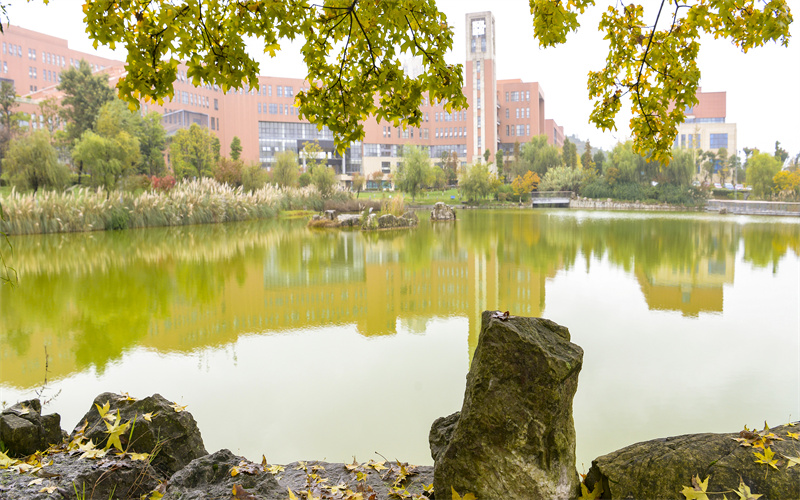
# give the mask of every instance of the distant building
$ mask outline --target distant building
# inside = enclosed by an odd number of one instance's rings
[[[726,148],[729,154],[735,154],[737,150],[737,144],[736,123],[726,123],[726,92],[703,92],[699,88],[696,95],[699,101],[694,107],[685,109],[686,118],[685,122],[678,126],[678,134],[675,141],[675,146],[677,147],[717,152],[721,148]]]
[[[270,169],[277,153],[285,150],[300,151],[307,141],[317,141],[325,153],[328,165],[335,169],[340,181],[349,182],[356,172],[370,178],[378,173],[391,174],[402,160],[402,147],[408,143],[426,147],[432,160],[455,154],[461,166],[483,157],[487,149],[492,162],[498,149],[513,153],[514,144],[528,142],[533,136],[545,134],[551,144],[563,145],[564,131],[551,119],[546,119],[544,92],[538,83],[518,80],[497,80],[495,60],[495,21],[491,12],[466,14],[466,34],[467,54],[464,91],[468,104],[467,110],[452,112],[444,111],[444,103],[433,103],[424,97],[421,108],[423,120],[419,127],[399,128],[371,117],[364,122],[365,136],[363,141],[351,144],[342,157],[335,151],[332,132],[325,126],[319,131],[316,126],[299,118],[295,102],[296,94],[309,86],[303,79],[260,76],[257,88],[224,92],[212,85],[192,86],[185,65],[179,65],[174,97],[162,105],[142,103],[142,112],[159,112],[167,132],[171,134],[194,123],[210,129],[219,137],[223,156],[229,154],[229,145],[235,135],[241,140],[243,160],[257,162]],[[66,40],[9,25],[2,36],[2,59],[0,63],[0,78],[13,82],[20,98],[20,110],[31,115],[31,128],[44,126],[38,104],[49,97],[59,99],[63,96],[56,88],[61,78],[61,72],[85,59],[96,73],[107,74],[111,86],[125,74],[124,63],[69,49]],[[405,61],[404,70],[412,75],[420,71],[419,60]]]

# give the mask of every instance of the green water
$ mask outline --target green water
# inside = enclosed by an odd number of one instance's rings
[[[48,396],[62,391],[47,408],[61,414],[64,428],[76,425],[96,394],[107,391],[143,396],[157,392],[187,407],[197,420],[209,452],[225,447],[250,458],[282,463],[300,459],[365,460],[382,455],[422,464],[431,463],[427,442],[431,421],[460,408],[469,361],[477,341],[480,311],[487,309],[509,310],[512,314],[547,317],[570,328],[572,339],[586,351],[574,406],[579,470],[589,467],[592,458],[640,440],[692,432],[724,432],[799,419],[800,411],[800,225],[797,219],[683,214],[646,214],[556,210],[552,211],[462,211],[456,224],[422,222],[415,231],[371,234],[306,230],[303,221],[274,221],[101,233],[14,237],[12,264],[20,274],[17,288],[0,287],[0,399],[8,404],[31,397],[44,381],[47,358]]]

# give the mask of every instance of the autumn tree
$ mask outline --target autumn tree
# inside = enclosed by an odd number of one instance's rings
[[[800,199],[800,170],[795,169],[791,170],[781,170],[772,178],[775,186],[775,191],[782,197],[794,200]]]
[[[233,187],[237,187],[243,185],[243,177],[244,165],[242,161],[224,157],[220,157],[219,160],[213,169],[213,177],[217,182],[226,184]]]
[[[59,163],[56,151],[51,143],[49,133],[41,129],[29,135],[14,139],[10,142],[5,156],[2,161],[3,178],[12,185],[25,190],[30,189],[35,192],[41,189],[61,189],[67,184],[69,177],[69,169],[63,164]]]
[[[141,97],[162,101],[173,93],[179,62],[186,62],[188,79],[196,84],[219,85],[223,91],[233,88],[247,88],[258,85],[259,64],[244,50],[248,39],[254,38],[263,43],[264,51],[273,55],[281,48],[279,42],[282,38],[303,40],[302,51],[308,72],[305,79],[312,84],[295,95],[300,117],[330,128],[340,149],[364,136],[363,117],[371,115],[399,126],[420,127],[423,115],[420,108],[424,94],[432,102],[445,102],[445,112],[465,108],[466,99],[462,92],[462,65],[448,65],[444,56],[453,46],[453,30],[433,1],[395,2],[360,2],[356,0],[327,0],[314,4],[306,2],[263,2],[259,0],[193,2],[158,0],[146,4],[133,0],[98,0],[86,4],[85,17],[89,37],[96,42],[123,47],[127,52],[126,75],[117,83],[121,98],[137,105]],[[423,69],[419,76],[412,77],[403,72],[400,60],[403,55],[419,56]]]
[[[675,2],[661,0],[657,12],[649,12],[646,20],[642,3],[632,2],[609,7],[603,15],[598,27],[610,44],[604,69],[588,73],[589,97],[595,101],[589,120],[601,130],[614,130],[616,117],[622,105],[622,97],[629,97],[632,115],[631,128],[636,152],[651,155],[656,162],[667,163],[671,156],[671,149],[677,134],[677,125],[684,122],[686,109],[698,103],[696,95],[701,76],[696,60],[700,47],[700,35],[707,34],[728,39],[744,52],[773,40],[787,46],[792,16],[786,0],[774,0],[762,3],[751,0],[737,2],[698,0]],[[564,43],[569,32],[578,30],[578,15],[595,4],[594,0],[578,0],[566,2],[555,2],[548,0],[530,0],[533,16],[534,36],[542,46],[549,47]]]
[[[365,183],[365,177],[357,172],[352,175],[352,182],[351,189],[356,192],[356,198],[359,195],[361,190],[363,190]]]
[[[519,201],[523,201],[523,195],[529,194],[532,191],[537,188],[540,181],[539,175],[531,171],[527,171],[524,176],[517,176],[512,182],[512,191],[517,196]]]
[[[134,172],[140,157],[140,149],[138,139],[124,130],[112,136],[103,135],[87,130],[76,144],[72,153],[74,161],[82,163],[85,171],[88,175],[88,183],[93,186],[102,187],[109,191],[113,190],[122,178]]]

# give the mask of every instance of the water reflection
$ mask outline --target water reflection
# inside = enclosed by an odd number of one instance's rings
[[[21,276],[18,288],[0,287],[0,340],[2,369],[0,384],[27,389],[41,383],[44,360],[39,346],[51,346],[50,377],[57,379],[94,367],[99,372],[133,346],[142,346],[162,352],[188,352],[204,347],[231,344],[244,333],[311,329],[328,325],[355,324],[360,334],[369,337],[395,334],[400,320],[409,330],[423,332],[430,318],[468,317],[470,355],[476,344],[481,309],[500,309],[527,316],[540,316],[545,306],[545,282],[559,271],[574,267],[579,254],[585,256],[586,266],[601,258],[635,276],[650,310],[673,310],[691,318],[703,312],[722,312],[724,287],[733,284],[737,251],[742,245],[744,261],[778,272],[778,262],[788,252],[800,254],[800,229],[794,221],[738,219],[697,216],[610,216],[565,212],[467,212],[455,224],[423,223],[417,231],[377,233],[307,231],[302,221],[273,221],[90,234],[61,234],[12,238],[15,251],[12,261]]]

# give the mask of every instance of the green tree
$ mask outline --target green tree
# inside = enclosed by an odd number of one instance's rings
[[[242,174],[242,187],[244,191],[251,192],[262,188],[268,183],[268,172],[259,164],[254,162],[244,167]]]
[[[334,169],[325,165],[318,165],[311,171],[311,182],[316,188],[324,199],[330,198],[336,183],[336,175]]]
[[[788,159],[789,153],[780,146],[780,142],[776,140],[775,144],[775,148],[774,157],[782,164]]]
[[[283,38],[303,40],[302,53],[308,70],[306,80],[312,84],[295,95],[301,117],[330,128],[340,149],[364,136],[363,117],[370,115],[401,125],[420,127],[423,115],[420,109],[424,95],[432,102],[445,102],[445,110],[464,109],[467,100],[462,92],[462,65],[448,65],[444,56],[453,46],[453,30],[433,1],[393,2],[326,1],[315,4],[304,2],[265,2],[251,0],[229,3],[212,0],[200,3],[159,0],[143,6],[136,0],[101,0],[86,4],[85,17],[89,37],[96,42],[124,47],[128,54],[125,77],[118,83],[120,97],[137,105],[141,95],[156,100],[167,98],[172,92],[179,62],[186,62],[188,77],[197,84],[219,85],[224,90],[258,85],[258,64],[245,50],[246,39],[258,38],[267,53],[276,54]],[[421,74],[413,78],[402,71],[401,56],[420,56],[423,68]]]
[[[431,172],[430,157],[427,149],[413,145],[405,145],[403,149],[403,160],[394,174],[394,181],[397,188],[406,193],[412,194],[412,202],[418,193],[424,188],[431,177]]]
[[[172,138],[169,148],[171,165],[176,178],[208,177],[212,176],[214,167],[219,159],[219,140],[211,131],[193,123],[188,129],[179,129]]]
[[[744,179],[744,172],[742,168],[741,160],[738,154],[734,153],[728,157],[728,167],[731,174],[733,183],[736,184]]]
[[[572,168],[565,166],[558,166],[548,170],[542,179],[540,185],[540,190],[545,191],[572,191],[577,192],[583,179],[583,169]]]
[[[238,136],[234,136],[230,145],[230,158],[237,161],[240,157],[242,149],[241,141]]]
[[[277,185],[281,187],[293,187],[297,185],[299,173],[299,169],[296,154],[292,151],[287,150],[278,153],[275,158],[275,163],[272,170],[272,181]]]
[[[61,80],[57,88],[64,92],[65,96],[62,100],[62,116],[66,122],[66,128],[68,137],[73,143],[78,141],[86,130],[93,130],[94,125],[101,107],[107,102],[113,100],[114,92],[109,85],[107,76],[103,74],[93,76],[91,67],[85,60],[81,60],[77,68],[71,67],[61,73]]]
[[[0,83],[0,158],[3,158],[11,140],[17,136],[20,132],[19,121],[26,118],[26,114],[14,111],[18,104],[17,97],[13,83],[5,80]]]
[[[603,15],[599,27],[610,43],[605,69],[590,72],[588,79],[589,97],[595,101],[590,121],[602,130],[613,130],[623,95],[629,95],[632,115],[631,124],[635,152],[650,155],[657,163],[668,164],[678,125],[685,120],[685,111],[698,103],[697,94],[701,73],[696,63],[701,35],[706,34],[729,39],[744,52],[770,41],[777,41],[786,46],[789,40],[789,26],[793,20],[786,0],[775,0],[764,3],[760,10],[754,0],[738,3],[695,0],[674,3],[662,0],[654,20],[645,20],[643,5],[633,2],[611,7]],[[567,2],[555,2],[548,0],[529,0],[533,13],[534,36],[544,48],[566,42],[566,35],[579,27],[577,15],[594,4],[594,0],[578,0]],[[665,5],[670,12],[663,12]]]
[[[669,164],[662,166],[657,180],[661,183],[680,186],[687,186],[691,184],[694,172],[694,162],[691,151],[681,148],[677,148],[673,153],[672,160]]]
[[[716,163],[718,167],[718,173],[720,177],[720,182],[724,185],[729,172],[728,163],[728,155],[727,148],[721,147],[723,148],[719,148],[716,154]]]
[[[138,173],[153,176],[159,176],[163,174],[166,168],[164,157],[164,152],[166,148],[166,132],[161,122],[161,118],[158,113],[152,112],[143,117],[137,112],[131,111],[125,103],[116,98],[105,103],[100,109],[93,129],[100,135],[107,138],[115,138],[120,132],[124,131],[137,139],[140,147],[139,161],[134,169]]]
[[[58,101],[54,97],[49,97],[39,102],[39,111],[45,125],[52,137],[58,129],[60,125],[60,121],[61,107]]]
[[[112,137],[109,137],[87,130],[76,144],[73,150],[73,159],[83,164],[86,172],[89,176],[89,185],[102,187],[109,191],[113,190],[122,178],[134,172],[137,164],[140,159],[140,149],[138,139],[125,131],[121,131]]]
[[[309,141],[304,144],[303,148],[300,152],[300,157],[303,161],[305,165],[305,172],[312,173],[315,167],[326,163],[324,151],[323,150],[317,141]]]
[[[462,176],[459,180],[459,189],[463,197],[470,201],[477,201],[484,198],[490,194],[491,190],[491,182],[489,169],[487,164],[482,162],[478,162],[467,168]]]
[[[487,165],[489,162],[489,160],[491,156],[491,151],[487,148],[484,153],[483,156]]]
[[[562,147],[562,160],[564,165],[571,168],[575,168],[577,165],[577,149],[574,143],[573,143],[567,138],[565,138],[564,143]],[[546,172],[539,172],[543,174]]]
[[[769,154],[756,151],[748,160],[746,174],[747,182],[752,188],[753,195],[759,198],[764,198],[771,194],[775,186],[774,179],[775,175],[781,170],[781,164],[777,158]]]
[[[591,148],[590,141],[587,139],[584,152],[581,156],[581,164],[584,169],[589,170],[595,170],[596,166],[591,152]]]
[[[365,183],[365,177],[357,172],[352,175],[352,184],[351,189],[356,191],[356,198],[362,189],[363,190]]]
[[[498,177],[501,179],[505,179],[504,164],[504,152],[502,149],[498,149],[495,155],[496,168]]]
[[[602,150],[598,150],[593,156],[593,160],[598,171],[602,173],[604,171],[605,155]]]
[[[21,189],[31,189],[35,192],[41,189],[61,189],[67,184],[69,177],[69,169],[58,161],[57,153],[51,142],[48,132],[41,130],[29,135],[14,139],[10,142],[5,156],[2,161],[3,173],[2,177],[11,184]]]
[[[512,174],[524,176],[526,171],[531,170],[537,173],[541,178],[551,168],[562,165],[562,156],[557,147],[549,145],[545,135],[534,136],[533,138],[522,146],[519,160],[512,169]]]

